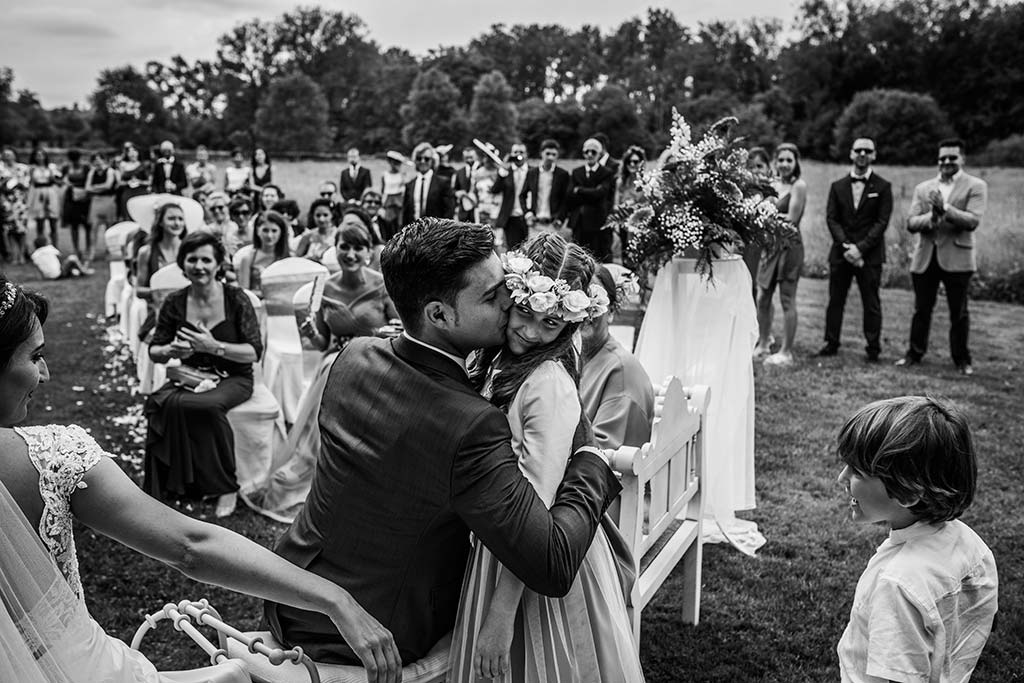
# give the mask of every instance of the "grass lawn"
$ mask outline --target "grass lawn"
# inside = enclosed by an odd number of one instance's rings
[[[924,364],[906,372],[891,366],[904,350],[911,315],[912,295],[899,289],[883,291],[884,329],[883,364],[865,365],[860,334],[860,303],[854,290],[848,303],[843,350],[838,357],[820,361],[809,356],[821,344],[826,290],[825,281],[803,280],[799,295],[798,366],[787,370],[756,368],[757,509],[744,515],[756,521],[769,541],[754,559],[722,546],[706,546],[701,624],[694,628],[679,623],[679,594],[672,576],[644,614],[641,655],[649,681],[818,681],[838,679],[835,645],[846,623],[856,580],[885,533],[880,527],[855,527],[845,520],[846,499],[834,484],[839,468],[833,449],[834,437],[844,418],[863,403],[883,397],[922,392],[949,397],[968,411],[980,454],[978,496],[964,518],[993,548],[1000,571],[1000,616],[973,680],[987,682],[1024,681],[1024,519],[1017,513],[1024,496],[1024,422],[1020,405],[1024,384],[1020,351],[1024,346],[1024,307],[972,301],[972,345],[977,373],[968,380],[955,373],[948,358],[948,319],[941,307],[934,319],[932,352]],[[47,354],[53,380],[36,391],[28,425],[50,421],[86,425],[104,446],[123,453],[139,449],[125,429],[110,421],[141,401],[125,392],[105,368],[103,329],[94,317],[102,311],[103,275],[83,281],[32,284],[51,298],[52,310],[47,326]],[[169,601],[207,596],[228,621],[245,629],[256,628],[260,612],[258,601],[197,584],[84,528],[78,532],[78,546],[88,603],[95,618],[110,632],[128,640],[144,616]],[[165,669],[201,666],[205,657],[168,626],[163,625],[143,643],[143,650]],[[284,528],[243,510],[225,524],[269,546]],[[34,278],[28,268],[10,268],[8,274],[18,282]],[[201,506],[190,513],[211,516],[211,506]]]

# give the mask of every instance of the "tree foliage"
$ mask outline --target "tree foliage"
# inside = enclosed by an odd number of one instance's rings
[[[130,65],[102,71],[96,88],[91,97],[93,115],[92,125],[101,138],[112,144],[119,144],[125,141],[131,141],[141,146],[153,145],[166,135],[167,114],[161,96],[149,86],[144,75]]]
[[[446,73],[435,68],[421,73],[415,78],[406,103],[401,108],[402,119],[406,122],[402,130],[402,137],[407,146],[413,146],[422,141],[428,141],[434,144],[461,144],[465,141],[468,125],[463,111],[458,104],[458,90]]]
[[[255,131],[258,144],[270,152],[291,151],[323,151],[329,147],[328,113],[328,103],[321,88],[314,80],[302,73],[298,72],[278,78],[271,83],[257,111]]]
[[[493,143],[501,150],[508,150],[513,142],[518,139],[517,124],[517,111],[512,101],[512,90],[501,71],[493,71],[482,76],[474,89],[474,94],[470,110],[469,127],[474,136]]]
[[[909,164],[928,164],[934,160],[935,142],[952,133],[947,117],[931,96],[890,89],[878,89],[858,93],[836,122],[833,149],[834,156],[839,157],[850,149],[854,140],[861,137],[871,138],[879,148],[881,159],[888,163]]]

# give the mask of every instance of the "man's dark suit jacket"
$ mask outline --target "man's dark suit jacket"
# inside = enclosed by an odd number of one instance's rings
[[[563,596],[571,586],[605,508],[621,489],[610,469],[596,456],[583,452],[572,458],[550,513],[520,471],[510,443],[511,435],[506,416],[472,389],[465,371],[453,360],[404,337],[389,340],[353,339],[331,368],[320,411],[321,453],[305,507],[274,549],[282,557],[340,585],[393,634],[403,662],[417,661],[453,627],[469,551],[469,531],[532,590],[546,595]],[[267,602],[264,610],[274,635],[290,646],[299,645],[317,662],[358,662],[326,616]]]
[[[455,199],[451,181],[451,177],[442,176],[434,171],[427,191],[426,206],[425,210],[421,217],[453,218],[455,209]],[[415,199],[416,187],[419,177],[418,175],[406,184],[403,202],[402,220],[401,224],[403,227],[413,221],[415,216]]]
[[[598,165],[588,178],[585,165],[574,168],[571,174],[567,201],[567,205],[570,211],[569,226],[576,233],[585,233],[598,231],[605,225],[614,195],[614,175],[607,167]]]
[[[340,173],[339,188],[339,192],[345,201],[359,201],[364,190],[372,186],[372,180],[370,170],[360,164],[354,180],[350,173],[351,167],[347,167]]]
[[[512,213],[514,206],[514,202],[522,202],[522,195],[515,197],[515,181],[512,169],[510,167],[508,175],[503,177],[500,173],[496,175],[494,182],[491,188],[491,194],[500,194],[502,199],[498,214],[493,225],[497,228],[505,228]],[[521,204],[522,214],[526,214],[525,204]],[[523,188],[525,191],[526,183],[526,179],[524,176]],[[527,169],[527,176],[530,170],[531,169]]]
[[[474,167],[464,164],[456,173],[453,179],[453,192],[457,193],[462,192],[473,193],[472,174]],[[468,221],[472,220],[473,215],[473,211],[466,211],[460,204],[457,208],[458,220]]]
[[[175,158],[170,165],[170,174],[166,175],[165,164],[158,160],[153,163],[153,171],[151,187],[154,193],[166,193],[165,185],[165,181],[169,179],[176,185],[176,189],[170,194],[181,195],[188,183],[184,165]]]
[[[878,265],[885,262],[885,251],[884,233],[888,225],[893,206],[891,184],[873,171],[865,183],[859,206],[854,207],[851,175],[848,174],[831,185],[827,202],[826,219],[833,238],[833,245],[830,251],[829,258],[831,264],[840,264],[845,260],[843,243],[854,243],[858,248],[867,265]]]
[[[566,204],[570,181],[569,172],[556,165],[553,170],[552,186],[550,196],[550,203],[551,219],[556,220],[564,220],[567,211]],[[539,196],[539,181],[540,167],[534,167],[528,171],[521,198],[523,205],[528,212],[537,213],[537,204]]]

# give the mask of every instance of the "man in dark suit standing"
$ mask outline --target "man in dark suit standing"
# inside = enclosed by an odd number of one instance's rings
[[[603,148],[596,139],[590,138],[583,143],[584,164],[571,172],[567,204],[570,214],[569,222],[574,241],[591,251],[597,260],[603,262],[611,262],[612,232],[605,225],[614,195],[614,176],[612,171],[598,163]]]
[[[405,185],[401,226],[406,226],[421,217],[452,218],[454,214],[455,200],[450,177],[439,176],[435,171],[437,156],[432,144],[424,142],[414,147],[413,160],[418,175]]]
[[[969,324],[968,295],[970,279],[977,268],[974,235],[987,207],[987,183],[962,171],[964,160],[964,142],[958,139],[947,139],[938,144],[939,175],[918,185],[915,190],[908,220],[908,230],[918,236],[910,267],[915,297],[915,308],[912,320],[909,347],[903,359],[896,362],[897,366],[907,366],[919,363],[927,350],[931,316],[940,282],[945,287],[951,322],[949,337],[952,358],[958,370],[965,375],[973,375],[972,361],[968,345]]]
[[[499,168],[491,190],[492,194],[501,195],[501,205],[493,226],[504,230],[506,247],[509,251],[516,249],[526,240],[528,230],[521,196],[525,188],[527,174],[529,170],[526,164],[526,147],[522,142],[512,144],[506,165]]]
[[[852,280],[856,278],[863,306],[863,329],[866,341],[866,361],[877,362],[881,351],[882,314],[879,291],[885,254],[884,234],[892,212],[892,185],[871,169],[876,155],[875,144],[870,138],[858,138],[853,144],[850,156],[853,163],[852,172],[831,185],[827,202],[826,219],[834,241],[829,256],[829,300],[826,312],[825,344],[818,352],[818,356],[833,356],[838,353],[845,302]]]
[[[523,206],[526,210],[527,225],[540,231],[561,232],[565,223],[567,198],[570,180],[569,173],[557,165],[561,149],[557,141],[548,138],[542,142],[540,151],[541,165],[527,171],[525,186],[521,196]]]
[[[506,415],[476,392],[467,372],[466,357],[472,350],[503,344],[511,301],[489,227],[428,218],[410,224],[386,245],[380,259],[386,287],[406,330],[396,339],[353,339],[331,369],[320,410],[321,453],[306,505],[276,546],[277,554],[341,586],[392,634],[403,662],[417,661],[453,627],[470,546],[469,531],[533,591],[559,597],[570,589],[603,513],[621,489],[600,451],[590,446],[594,440],[585,419],[577,433],[573,455],[553,504],[549,510],[519,468]],[[351,663],[357,661],[331,622],[322,615],[267,602],[265,613],[274,635],[289,646],[300,645],[316,662]]]
[[[165,140],[159,146],[159,157],[154,164],[151,187],[155,193],[167,193],[181,196],[187,184],[187,177],[184,165],[174,157],[174,146],[171,141]]]
[[[472,146],[467,146],[462,151],[464,166],[455,173],[453,184],[453,189],[457,203],[457,217],[460,222],[475,222],[475,207],[476,203],[473,184],[473,174],[477,169],[479,164],[476,149]]]
[[[359,202],[364,190],[372,185],[372,179],[370,170],[362,166],[359,150],[353,147],[347,151],[348,167],[340,173],[339,190],[344,202]]]

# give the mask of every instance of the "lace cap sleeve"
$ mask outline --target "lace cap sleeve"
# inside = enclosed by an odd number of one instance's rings
[[[79,426],[50,425],[14,429],[26,441],[31,462],[39,473],[39,490],[44,505],[38,529],[41,538],[74,592],[81,598],[82,591],[72,529],[71,496],[79,489],[88,487],[83,480],[86,473],[106,455],[93,438]]]
[[[257,359],[262,358],[263,352],[262,337],[260,331],[259,321],[251,302],[245,292],[238,288],[224,288],[231,293],[237,318],[238,330],[243,339],[254,347]]]

